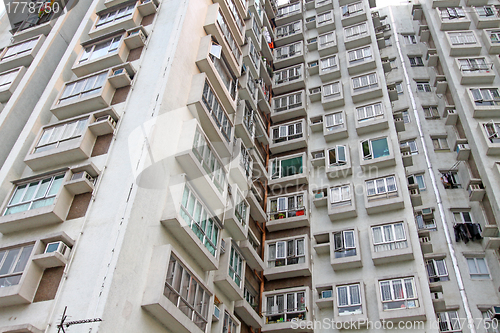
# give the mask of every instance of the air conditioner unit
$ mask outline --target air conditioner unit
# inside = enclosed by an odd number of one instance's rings
[[[71,178],[71,180],[75,180],[85,178],[91,183],[94,184],[95,180],[95,178],[90,175],[85,171],[81,171],[81,172],[74,173]]]
[[[418,188],[414,189],[410,189],[409,191],[410,195],[419,195],[420,193]]]
[[[112,75],[115,76],[121,74],[125,72],[125,69],[124,68],[120,68],[115,70],[114,71]]]
[[[221,254],[224,254],[225,252],[225,240],[221,240],[221,244],[220,249]]]
[[[56,252],[60,253],[63,257],[67,259],[69,256],[70,250],[68,246],[63,242],[61,241],[56,241],[58,242],[54,242],[48,243],[45,249],[44,253],[51,253]]]
[[[106,115],[96,118],[96,119],[94,123],[101,122],[106,122],[106,121],[110,123],[113,127],[114,129],[116,126],[116,121],[110,116],[112,115]]]
[[[309,63],[309,67],[312,68],[313,67],[317,67],[318,65],[318,61],[314,61],[314,62]]]
[[[491,319],[500,319],[500,306],[493,306],[488,310]]]
[[[433,215],[433,211],[432,208],[425,208],[421,210],[422,216],[425,217],[431,217]]]
[[[321,298],[323,299],[327,298],[331,298],[333,294],[333,291],[331,290],[325,290],[321,292]]]
[[[214,305],[214,309],[212,319],[212,321],[219,321],[220,317],[220,310],[218,306],[216,305]]]
[[[315,88],[310,89],[310,94],[314,94],[321,93],[321,88],[319,87]]]

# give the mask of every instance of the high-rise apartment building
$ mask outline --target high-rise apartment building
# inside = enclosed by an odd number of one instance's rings
[[[498,77],[500,22],[496,6],[476,1],[437,0],[373,11],[374,0],[307,0],[278,4],[272,0],[98,0],[73,4],[54,20],[40,12],[10,28],[4,15],[2,23],[0,65],[1,126],[0,179],[0,332],[93,332],[210,332],[214,333],[279,332],[334,332],[351,328],[358,331],[473,332],[498,332],[500,274],[497,190],[500,176],[497,161],[500,120],[495,119],[500,98]]]

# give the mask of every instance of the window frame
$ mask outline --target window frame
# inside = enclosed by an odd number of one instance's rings
[[[470,277],[473,280],[490,280],[491,278],[491,273],[490,271],[485,257],[466,257],[466,260],[469,271]],[[471,264],[473,261],[476,272],[472,272],[471,269]],[[484,266],[482,267],[478,264],[479,260],[483,262]],[[481,271],[481,267],[486,269],[486,271]]]
[[[336,112],[324,115],[324,124],[325,132],[330,132],[336,130],[340,128],[344,128],[345,124],[345,118],[344,113],[343,111],[339,111],[337,112]]]
[[[393,193],[398,193],[397,183],[395,175],[390,175],[388,176],[383,177],[367,180],[365,182],[365,187],[368,199],[370,199],[370,197],[376,197],[382,195],[390,195]],[[378,191],[382,188],[376,185],[378,180],[384,180],[384,190],[386,191]],[[370,190],[368,184],[369,183],[370,183],[373,182],[373,190],[374,192],[370,194]],[[388,185],[388,179],[392,179],[391,178],[393,179],[393,184]],[[389,190],[389,187],[394,187],[394,189]]]
[[[335,259],[346,258],[355,256],[358,254],[357,247],[356,233],[355,229],[347,229],[345,230],[337,231],[332,233],[332,238],[334,254],[333,255]]]
[[[305,215],[307,213],[305,193],[303,192],[298,192],[285,195],[274,197],[269,198],[269,220],[277,220],[281,218],[289,218],[298,216],[302,216],[295,213],[303,211],[302,215]],[[276,210],[272,207],[274,206],[273,202],[276,201]],[[290,198],[291,199],[293,206],[289,207]]]
[[[127,4],[120,6],[115,9],[110,11],[106,11],[106,12],[102,14],[98,14],[94,25],[94,29],[97,29],[101,27],[109,24],[113,24],[125,18],[132,17],[135,9],[137,5],[138,1],[131,4]],[[107,17],[104,21],[103,17]],[[120,11],[124,9],[123,13]]]
[[[369,46],[365,46],[361,48],[358,48],[353,50],[349,50],[347,55],[349,66],[359,63],[371,60],[373,60],[373,54],[372,49],[370,44]]]
[[[426,270],[428,275],[429,283],[449,281],[449,273],[447,269],[446,264],[445,258],[436,259],[435,257],[430,259],[426,259],[425,262]]]
[[[58,98],[56,104],[61,105],[67,103],[72,103],[85,98],[93,96],[100,93],[108,82],[109,70],[100,72],[91,74],[91,75],[84,77],[74,81],[67,82],[64,86]],[[87,86],[91,83],[89,87]],[[68,92],[66,92],[68,88]]]
[[[352,315],[356,315],[363,314],[363,305],[362,292],[361,283],[352,283],[350,284],[337,285],[335,289],[337,297],[336,298],[338,314],[340,316]],[[357,287],[358,291],[359,302],[353,302],[351,291],[351,287]],[[347,304],[341,304],[340,298],[341,294],[338,289],[345,288],[347,299]],[[345,311],[341,312],[341,310],[348,308],[357,308],[353,311]]]
[[[352,204],[352,196],[351,185],[349,184],[343,184],[345,185],[334,186],[329,188],[329,197],[330,195],[329,202],[331,207],[333,208],[341,206],[350,205]],[[339,193],[337,195],[333,194],[334,191]]]
[[[388,138],[389,137],[380,137],[376,138],[372,138],[364,140],[360,142],[361,146],[361,152],[363,159],[363,161],[375,160],[379,158],[388,157],[386,156],[391,156],[392,152],[390,146],[390,142]],[[384,139],[386,140],[387,148],[388,153],[386,155],[382,155],[377,157],[374,157],[373,146],[373,142],[376,141],[382,140]],[[368,151],[365,151],[365,147],[366,147],[365,143],[367,143]]]
[[[297,236],[292,238],[280,239],[267,243],[266,246],[268,252],[266,264],[268,268],[273,268],[305,264],[307,260],[306,256],[307,248],[306,250],[307,242],[304,236]]]
[[[436,315],[440,331],[441,332],[462,332],[461,321],[460,323],[461,318],[459,316],[457,311],[449,310],[451,311],[445,311],[437,312]],[[451,317],[450,314],[454,314]]]
[[[362,106],[356,108],[357,121],[360,123],[372,120],[383,119],[385,116],[384,112],[384,108],[381,102],[371,104]],[[367,111],[371,109],[372,114],[369,114]],[[360,112],[362,112],[364,116],[360,117],[360,116]]]
[[[408,277],[379,280],[379,288],[383,311],[401,310],[402,309],[406,310],[420,307],[417,286],[414,275]],[[389,283],[389,287],[390,299],[383,299],[387,294],[384,295],[384,291],[382,285],[385,281]],[[396,294],[394,287],[394,283],[399,281],[402,294],[399,298],[395,298]],[[409,280],[412,290],[413,297],[409,297],[406,282],[408,280]],[[403,302],[401,305],[393,308],[389,308],[391,303],[400,303]],[[413,306],[408,307],[408,302],[413,302]]]
[[[0,288],[6,288],[11,286],[15,286],[20,284],[22,277],[30,263],[31,259],[34,254],[35,248],[35,243],[29,243],[0,249]],[[18,251],[16,255],[16,251]]]
[[[379,80],[378,75],[374,72],[372,73],[365,74],[355,77],[351,78],[351,82],[352,88],[354,93],[357,93],[361,91],[369,89],[373,89],[379,87]],[[359,83],[355,83],[359,81]],[[365,82],[362,81],[367,81]]]
[[[371,228],[371,233],[373,244],[373,252],[379,252],[392,251],[409,248],[408,232],[406,230],[404,221],[397,222],[379,225],[373,226]],[[400,225],[403,236],[398,238],[396,228],[397,225]],[[376,241],[375,230],[380,230],[379,234],[381,238],[381,241]],[[390,235],[386,232],[389,231]]]

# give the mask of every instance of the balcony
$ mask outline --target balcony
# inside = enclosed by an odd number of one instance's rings
[[[227,297],[232,301],[243,300],[243,293],[246,265],[240,250],[236,243],[230,238],[226,238],[225,241],[226,251],[221,254],[219,268],[216,272],[214,278],[214,283],[224,294]],[[235,271],[239,269],[239,272]]]
[[[482,35],[484,46],[487,50],[489,54],[499,54],[500,52],[500,30],[498,29],[494,29],[490,30],[483,30]]]
[[[374,265],[383,265],[389,263],[412,260],[414,259],[413,248],[411,243],[410,234],[406,221],[400,221],[396,223],[372,226],[369,239],[370,239],[370,245],[372,249],[371,254]],[[401,235],[392,236],[391,240],[383,239],[379,241],[384,243],[375,243],[374,239],[375,233],[382,232],[390,234],[395,232],[391,227],[396,225],[403,225],[403,234]]]
[[[467,189],[469,196],[469,201],[482,201],[486,192],[484,187],[481,181],[479,180],[470,180],[468,187],[467,185]]]
[[[275,22],[276,26],[281,26],[294,21],[298,20],[302,18],[302,2],[294,2],[296,3],[284,5],[277,8],[277,12],[275,18]]]
[[[461,30],[468,30],[470,26],[471,21],[462,7],[441,7],[436,9],[440,18],[440,31]]]
[[[298,42],[278,47],[273,50],[273,56],[274,66],[277,70],[299,64],[304,62],[304,44],[302,40]]]
[[[375,113],[377,111],[374,111],[374,114],[369,114],[367,110],[372,108],[376,110],[377,104],[359,107],[357,108],[358,114],[356,124],[356,131],[358,135],[361,135],[369,133],[382,131],[389,128],[388,121],[386,116],[386,112],[390,112],[390,110],[386,110],[382,104],[378,104],[381,106],[382,112],[381,114]],[[366,111],[361,115],[359,109],[363,109]],[[403,122],[403,129],[404,127],[404,120]]]
[[[311,271],[310,252],[309,237],[305,235],[303,236],[296,236],[278,240],[266,241],[265,248],[270,250],[265,252],[265,264],[264,275],[268,281],[269,280],[285,279],[302,276],[311,276]],[[275,248],[280,246],[287,247],[286,257],[280,258],[276,257]],[[294,248],[289,249],[290,246]]]
[[[266,224],[267,229],[271,232],[280,230],[291,229],[300,227],[309,226],[309,210],[307,196],[307,191],[303,191],[283,196],[275,196],[268,198],[268,220]]]
[[[262,156],[260,152],[263,149],[256,145],[256,149],[254,149],[250,150],[250,155],[252,159],[253,163],[253,171],[252,178],[253,180],[266,181],[268,180],[268,174],[267,170],[264,165],[265,161],[263,156]]]
[[[269,18],[269,19],[273,19],[277,13],[277,1],[275,0],[266,0],[264,5],[265,11]]]
[[[280,332],[284,333],[305,332],[312,333],[313,329],[306,323],[311,323],[313,319],[312,308],[312,301],[311,290],[307,287],[298,287],[292,288],[282,289],[274,291],[264,292],[262,297],[263,301],[263,307],[264,321],[264,325],[261,332]],[[285,296],[293,298],[290,303],[284,301]],[[281,299],[283,306],[281,307],[278,305]],[[266,303],[271,301],[275,301],[273,305]]]
[[[259,251],[260,243],[257,238],[254,234],[250,228],[248,232],[248,237],[246,240],[240,241],[239,247],[245,259],[248,266],[252,269],[262,272],[264,269],[265,265],[258,252]]]
[[[243,18],[247,15],[247,8],[242,4],[240,0],[216,0],[212,2],[217,4],[221,7],[219,7],[224,16],[227,20],[227,24],[230,29],[232,34],[239,45],[243,45],[245,38],[244,36],[245,32],[245,23]]]
[[[224,229],[228,231],[232,238],[237,241],[243,241],[247,239],[248,230],[249,228],[250,206],[236,184],[231,184],[231,190],[232,194],[229,199],[230,201],[230,205],[226,213],[224,221]]]
[[[307,147],[307,142],[306,119],[302,119],[298,121],[289,122],[271,127],[272,139],[270,146],[271,153],[275,154]]]
[[[246,147],[253,147],[254,143],[255,135],[255,117],[254,112],[245,100],[240,100],[237,109],[235,117],[235,132],[236,136],[242,140]]]
[[[377,188],[374,192],[371,186],[367,191],[367,193],[364,197],[364,201],[366,210],[369,215],[395,210],[398,210],[404,208],[404,201],[399,188],[399,179],[393,175],[376,179],[370,179],[365,182],[365,187],[369,186],[370,183],[374,185],[377,181],[381,182],[384,181],[384,187],[380,192]],[[394,184],[388,185],[386,180],[390,178],[393,179]]]
[[[247,192],[247,196],[246,197],[247,201],[250,205],[250,215],[254,221],[261,223],[267,221],[267,215],[264,211],[260,202],[264,201],[263,200],[256,186],[252,186],[252,188]]]
[[[39,36],[32,38],[28,40],[24,40],[6,47],[0,52],[0,72],[4,72],[8,70],[23,66],[28,68],[32,62],[45,41],[45,35],[39,35]]]
[[[367,170],[374,167],[379,168],[383,168],[392,166],[396,165],[395,154],[389,137],[378,137],[380,138],[375,138],[361,141],[359,146],[360,158],[360,165],[363,170]]]
[[[258,91],[258,100],[257,104],[260,109],[263,113],[267,115],[271,113],[271,89],[272,83],[266,83],[266,81],[262,76],[256,80]],[[264,67],[263,63],[261,66],[261,75],[262,75],[262,67]],[[267,70],[263,71],[267,74]]]
[[[235,142],[233,149],[232,163],[230,164],[230,168],[229,172],[232,182],[236,183],[238,187],[244,191],[248,190],[250,186],[252,180],[253,170],[253,159],[250,155],[249,150],[245,146],[239,137]]]
[[[363,2],[357,2],[352,4],[346,5],[342,8],[342,14],[341,23],[343,27],[357,24],[367,20],[367,14]]]
[[[403,284],[406,279],[406,284],[411,285],[414,298],[410,298],[399,300],[393,300],[382,303],[381,291],[380,287],[375,288],[376,290],[378,306],[378,315],[381,320],[396,322],[400,322],[404,320],[414,321],[427,319],[423,305],[421,301],[421,296],[423,293],[420,288],[419,278],[415,276],[400,276],[391,277],[393,280],[378,281],[379,285],[382,283],[386,284],[389,283],[386,287],[387,292],[397,287],[397,285],[390,286],[390,283],[394,283],[394,280],[401,282]]]
[[[273,91],[274,95],[279,95],[289,93],[301,89],[305,89],[305,84],[304,65],[302,62],[301,64],[275,71],[273,80],[274,82],[273,86]]]
[[[273,108],[271,114],[271,118],[273,122],[277,122],[286,120],[307,115],[306,109],[305,96],[305,90],[301,90],[301,91],[279,96],[273,98]]]
[[[36,171],[53,168],[58,166],[70,164],[90,158],[93,147],[97,136],[112,133],[118,117],[113,109],[106,109],[91,114],[91,115],[58,123],[45,126],[39,132],[24,161],[32,170]],[[69,132],[60,133],[60,138],[52,139],[48,137],[58,130]]]
[[[325,33],[329,31],[335,30],[335,26],[333,10],[330,11],[327,11],[322,13],[318,13],[316,16],[316,29],[319,34]],[[332,1],[330,0],[326,0],[330,2]]]
[[[334,141],[340,139],[347,138],[348,136],[347,124],[346,123],[347,121],[345,116],[345,112],[342,111],[331,114],[325,115],[322,124],[324,137],[326,142]]]
[[[348,184],[342,185],[334,187],[328,188],[328,214],[332,222],[346,219],[351,218],[357,217],[356,202],[352,184],[350,183]]]
[[[242,47],[243,59],[244,65],[246,66],[246,70],[251,72],[253,77],[260,77],[260,66],[261,64],[259,52],[255,46],[251,39],[248,39],[246,44]]]
[[[96,21],[88,34],[91,39],[106,35],[114,31],[123,29],[126,30],[140,26],[143,16],[144,16],[140,9],[142,9],[143,5],[142,1],[138,1],[135,3],[120,3],[112,7],[101,10],[96,13],[97,17]],[[154,4],[152,2],[148,5]],[[144,14],[148,14],[145,11]]]
[[[333,31],[318,36],[317,39],[318,39],[317,44],[318,52],[321,57],[323,57],[334,54],[338,52],[338,45],[336,36],[335,31]]]
[[[345,37],[344,43],[347,50],[349,50],[370,44],[372,40],[370,31],[371,29],[367,23],[368,22],[362,22],[362,23],[350,26],[344,28],[344,39]]]
[[[329,233],[329,248],[331,265],[334,271],[356,268],[362,267],[361,253],[361,249],[359,241],[359,231],[356,227],[349,229],[336,229]]]
[[[86,113],[110,107],[112,99],[117,88],[124,86],[121,84],[114,84],[114,80],[125,78],[125,84],[131,80],[130,75],[134,75],[129,72],[132,68],[127,66],[120,69],[111,69],[84,77],[77,80],[66,83],[60,92],[55,102],[50,111],[60,120],[64,120],[70,118]]]
[[[278,47],[288,44],[291,44],[303,40],[304,36],[304,28],[302,20],[298,20],[282,26],[275,28],[275,35],[276,37],[274,41],[275,46]]]
[[[307,155],[305,152],[271,159],[269,163],[269,185],[271,188],[276,187],[304,184],[308,182],[308,176],[307,178],[308,170]]]
[[[338,145],[325,149],[325,162],[326,166],[325,171],[326,174],[329,179],[344,178],[352,174],[352,167],[351,162],[350,151],[349,146],[342,145]]]
[[[492,117],[496,117],[496,116],[500,110],[500,95],[498,95],[498,88],[468,88],[467,91],[469,104],[473,113],[473,118]]]
[[[460,83],[464,85],[471,84],[492,84],[495,78],[495,74],[492,63],[486,63],[485,58],[478,58],[476,59],[473,58],[469,59],[455,59],[455,66],[461,75],[461,79]]]
[[[251,105],[252,109],[257,110],[258,96],[258,79],[255,79],[250,71],[248,71],[241,76],[240,77],[238,82],[239,86],[239,91],[238,91],[240,99],[244,99],[248,101]]]
[[[242,53],[238,44],[227,23],[227,19],[222,12],[219,4],[215,3],[208,7],[206,19],[205,20],[204,29],[206,33],[212,35],[222,47],[222,52],[232,71],[237,74],[241,73],[242,57]]]
[[[492,119],[492,121],[480,123],[478,125],[478,130],[481,131],[484,141],[486,145],[486,155],[491,156],[496,156],[500,155],[500,123],[495,123]]]
[[[500,17],[497,8],[494,6],[490,5],[488,6],[480,7],[476,7],[472,10],[471,17],[474,22],[476,26],[476,29],[497,28],[500,26]]]
[[[268,122],[267,118],[265,123],[264,121],[261,112],[258,112],[255,117],[256,131],[257,136],[256,138],[261,144],[265,146],[269,144],[270,143],[270,139],[268,133]],[[264,159],[264,155],[262,155],[263,160]]]
[[[257,47],[257,51],[260,52],[261,43],[262,35],[262,24],[258,18],[254,14],[250,15],[248,20],[246,20],[245,30],[245,34],[247,41],[249,38],[256,47]]]
[[[338,58],[336,54],[332,56],[328,56],[319,60],[319,66],[315,66],[318,67],[318,73],[320,78],[322,82],[327,82],[341,78],[340,67],[338,64]]]
[[[1,73],[0,78],[4,83],[0,87],[0,103],[7,103],[10,98],[21,81],[23,77],[27,70],[25,66],[21,66],[10,71]]]
[[[315,7],[316,13],[321,13],[325,11],[332,10],[333,8],[333,1],[331,0],[316,0],[315,3]]]
[[[450,56],[476,56],[480,54],[481,50],[481,46],[478,42],[477,43],[478,39],[474,31],[454,32],[446,32],[446,38],[450,47]],[[492,44],[485,41],[485,45]]]
[[[321,88],[321,102],[324,109],[325,110],[344,106],[345,103],[343,89],[343,83],[340,81],[334,81],[336,82],[331,82],[323,84]]]
[[[249,326],[256,330],[262,327],[264,323],[262,317],[258,314],[259,294],[245,281],[245,299],[235,302],[234,307],[234,311],[238,316],[240,318]]]
[[[227,113],[220,102],[214,88],[207,78],[206,73],[201,73],[193,76],[190,94],[188,100],[187,105],[192,114],[199,122],[202,126],[203,130],[218,153],[223,158],[230,157],[232,149],[231,144],[233,137],[233,125]]]
[[[351,75],[367,72],[367,71],[376,69],[376,63],[375,58],[373,55],[373,50],[372,46],[367,46],[361,48],[352,50],[348,52],[348,58],[349,58],[347,67],[348,69],[348,73]]]
[[[213,48],[217,46],[212,41],[211,36],[206,36],[201,39],[197,57],[196,64],[200,70],[206,74],[214,89],[216,94],[220,99],[225,110],[230,114],[234,113],[236,109],[237,87],[237,78],[230,68],[223,54],[218,58],[211,53]]]
[[[365,75],[352,78],[351,83],[351,94],[353,102],[357,103],[376,98],[384,96],[383,95],[382,85],[379,82],[378,75],[375,73],[365,74]]]

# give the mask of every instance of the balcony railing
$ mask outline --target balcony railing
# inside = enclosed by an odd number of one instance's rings
[[[230,142],[231,136],[232,124],[230,123],[226,113],[221,104],[218,100],[215,94],[210,86],[206,80],[205,85],[203,91],[202,99],[204,104],[211,115],[215,123],[222,134],[227,141]]]
[[[240,59],[241,55],[241,52],[224,18],[220,12],[219,12],[217,17],[217,21],[220,28],[223,33],[224,37],[226,41],[230,47],[235,59]]]

